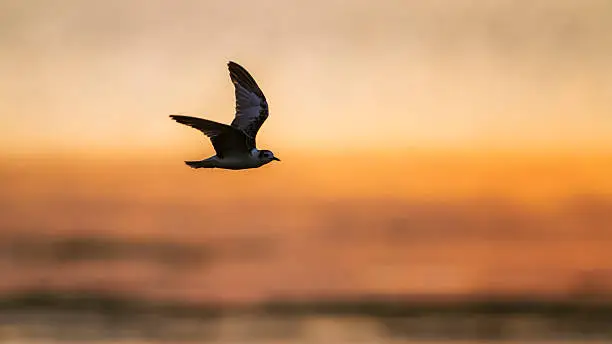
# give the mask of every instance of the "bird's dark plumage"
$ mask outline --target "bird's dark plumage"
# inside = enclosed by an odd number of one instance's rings
[[[171,118],[179,123],[184,124],[199,130],[210,138],[217,155],[221,158],[231,152],[241,152],[248,153],[254,147],[254,140],[245,135],[243,132],[231,126],[224,124],[204,119],[194,117],[178,115],[170,115]]]
[[[230,125],[243,131],[250,137],[255,138],[258,131],[268,117],[269,112],[266,98],[254,79],[246,69],[234,62],[230,61],[228,65],[230,76],[235,88],[236,108],[235,118]]]

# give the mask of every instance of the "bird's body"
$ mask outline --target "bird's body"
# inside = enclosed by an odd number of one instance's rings
[[[228,65],[230,76],[235,88],[236,106],[236,114],[231,126],[201,118],[178,115],[169,116],[179,123],[187,125],[199,130],[209,137],[217,154],[201,161],[186,161],[187,165],[193,168],[217,168],[238,170],[260,167],[274,160],[279,161],[270,150],[257,150],[255,138],[259,129],[268,116],[268,105],[265,97],[257,84],[250,74],[242,66],[230,61]]]
[[[218,168],[236,170],[254,168],[260,167],[265,164],[258,156],[260,151],[255,148],[250,154],[241,154],[227,155],[221,158],[216,155],[200,161],[187,161],[186,164],[193,168]]]

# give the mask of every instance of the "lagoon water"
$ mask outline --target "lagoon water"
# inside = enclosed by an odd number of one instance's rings
[[[212,319],[198,319],[186,317],[172,317],[161,314],[145,314],[134,317],[117,315],[111,317],[93,313],[57,312],[46,312],[26,313],[13,312],[0,314],[0,343],[40,344],[45,343],[123,343],[127,344],[162,343],[216,343],[220,344],[239,343],[332,343],[336,344],[351,343],[429,343],[433,344],[468,343],[539,343],[609,343],[612,338],[612,334],[604,330],[596,331],[585,331],[571,326],[551,326],[554,321],[525,316],[501,319],[478,316],[451,319],[447,317],[431,316],[407,319],[381,319],[356,316],[293,316],[285,317],[255,314],[226,316]]]

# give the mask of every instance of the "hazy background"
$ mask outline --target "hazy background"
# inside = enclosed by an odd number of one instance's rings
[[[255,302],[278,299],[357,298],[367,295],[425,295],[447,299],[497,295],[562,300],[583,292],[607,300],[612,292],[612,57],[612,1],[336,1],[42,1],[0,0],[0,236],[3,296],[23,291],[100,292],[149,299],[188,302]],[[258,147],[273,150],[282,161],[249,171],[191,170],[182,161],[204,158],[215,152],[201,133],[169,120],[168,114],[194,115],[229,123],[234,115],[234,94],[225,63],[232,59],[249,69],[268,98],[271,114],[258,136]]]

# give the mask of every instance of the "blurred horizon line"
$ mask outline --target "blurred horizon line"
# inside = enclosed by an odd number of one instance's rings
[[[399,154],[407,156],[450,156],[488,157],[493,156],[508,157],[543,158],[547,160],[558,158],[581,157],[612,157],[612,146],[568,145],[572,147],[553,145],[514,145],[510,146],[502,145],[488,145],[484,147],[475,142],[474,146],[470,144],[441,146],[425,146],[421,145],[390,147],[380,147],[366,148],[361,146],[330,149],[315,147],[291,146],[284,149],[270,145],[260,145],[259,149],[267,148],[283,154],[304,157],[320,156],[335,157],[347,157],[367,155],[383,158],[397,158]],[[54,157],[59,163],[62,159],[84,161],[101,159],[116,160],[132,159],[146,161],[153,157],[174,159],[178,157],[193,158],[193,154],[200,155],[204,158],[215,154],[213,146],[202,140],[197,150],[191,145],[179,145],[175,143],[166,148],[136,148],[132,149],[91,147],[57,147],[42,149],[30,149],[22,147],[13,151],[0,150],[0,166],[9,161],[20,159]]]

